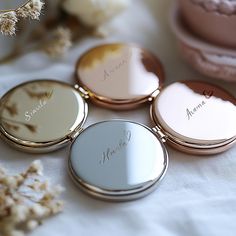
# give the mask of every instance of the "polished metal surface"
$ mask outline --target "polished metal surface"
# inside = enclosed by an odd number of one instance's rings
[[[107,44],[92,49],[85,53],[79,60],[77,64],[76,71],[79,85],[89,92],[91,100],[96,103],[103,106],[115,109],[123,109],[132,108],[150,100],[151,95],[162,87],[164,80],[164,74],[161,63],[156,57],[146,50],[138,46],[127,44]]]
[[[37,80],[22,84],[14,88],[4,95],[1,100],[0,109],[0,130],[6,140],[11,144],[25,151],[40,152],[52,150],[56,149],[60,147],[71,140],[71,137],[76,137],[87,115],[87,106],[80,94],[73,87],[61,82],[50,80]]]
[[[164,88],[154,102],[151,111],[152,116],[155,122],[167,136],[169,143],[173,145],[182,151],[185,151],[198,154],[211,154],[223,151],[232,146],[236,139],[236,99],[227,92],[220,88],[213,85],[202,82],[190,81],[186,81],[182,82],[176,82]]]
[[[102,199],[118,201],[129,200],[145,196],[152,190],[165,174],[168,163],[168,158],[166,150],[162,143],[150,129],[140,124],[129,121],[119,120],[112,120],[101,122],[91,126],[83,131],[74,142],[72,146],[69,161],[69,169],[72,176],[78,185],[86,192],[94,196]]]

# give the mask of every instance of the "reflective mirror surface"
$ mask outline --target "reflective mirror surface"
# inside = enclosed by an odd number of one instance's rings
[[[127,121],[115,120],[111,120],[92,125],[81,133],[72,145],[69,163],[71,171],[73,176],[83,189],[93,195],[101,198],[108,199],[113,198],[119,200],[126,196],[128,201],[137,194],[146,195],[145,191],[158,182],[163,176],[167,168],[167,154],[164,146],[149,129],[139,124]]]
[[[236,138],[236,101],[234,97],[227,92],[216,86],[201,82],[189,81],[183,82],[176,82],[165,88],[156,99],[153,106],[153,115],[155,122],[159,124],[169,135],[169,137],[173,138],[180,142],[199,145],[203,148],[209,146],[226,142]]]
[[[48,80],[43,80],[39,81],[32,81],[21,85],[11,90],[1,99],[0,116],[0,127],[1,131],[6,137],[19,144],[30,145],[38,144],[45,145],[51,142],[58,142],[66,138],[79,127],[81,126],[86,116],[86,106],[80,94],[72,87],[64,83]]]
[[[142,99],[144,103],[151,95],[151,94],[162,86],[164,79],[164,73],[160,61],[153,55],[147,51],[135,45],[119,44],[109,44],[96,47],[85,53],[78,62],[77,67],[77,75],[79,84],[91,93],[91,98],[107,103],[117,104],[128,103],[136,103]]]

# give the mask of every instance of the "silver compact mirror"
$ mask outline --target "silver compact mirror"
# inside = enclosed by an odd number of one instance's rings
[[[131,200],[143,197],[155,189],[166,172],[168,164],[168,157],[166,149],[162,142],[151,129],[140,124],[134,122],[122,120],[111,120],[95,124],[85,129],[73,143],[71,147],[71,151],[69,159],[69,169],[72,177],[81,189],[93,196],[104,200],[121,201]]]

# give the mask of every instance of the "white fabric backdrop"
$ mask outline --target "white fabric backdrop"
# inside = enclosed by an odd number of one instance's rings
[[[67,204],[63,213],[50,219],[32,233],[32,236],[66,236],[117,235],[174,236],[178,235],[185,236],[236,236],[236,147],[220,155],[209,157],[200,157],[183,154],[168,147],[170,158],[170,164],[166,177],[158,189],[146,198],[132,202],[115,204],[95,200],[80,192],[68,176],[66,167],[69,148],[43,155],[26,154],[17,151],[0,141],[0,162],[13,173],[21,171],[33,160],[41,159],[45,167],[45,174],[51,178],[53,183],[59,183],[66,187],[66,192],[62,195]],[[82,52],[94,45],[106,41],[125,41],[138,43],[151,50],[160,57],[166,69],[167,78],[166,85],[176,80],[187,79],[198,79],[211,80],[200,75],[187,66],[180,57],[176,44],[174,36],[171,32],[168,23],[170,0],[135,0],[131,8],[113,22],[113,33],[104,40],[89,38],[81,42],[63,59],[58,62],[53,61],[41,53],[32,53],[23,57],[17,61],[8,65],[0,66],[0,95],[4,94],[8,89],[24,81],[40,78],[54,78],[72,83],[75,62]],[[141,122],[150,126],[149,107],[127,112],[116,112],[98,108],[89,104],[89,116],[85,126],[101,120],[112,118],[126,118]],[[236,84],[214,81],[229,90],[236,96]]]

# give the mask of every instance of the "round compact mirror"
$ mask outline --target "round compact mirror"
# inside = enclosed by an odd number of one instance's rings
[[[32,81],[19,85],[8,92],[1,98],[0,111],[0,130],[2,135],[7,142],[18,148],[25,151],[36,152],[48,152],[60,148],[77,136],[87,116],[87,105],[77,90],[69,85],[58,81],[50,80],[39,80],[37,81]]]
[[[101,199],[117,201],[131,200],[142,197],[153,191],[164,175],[166,171],[168,163],[168,158],[166,150],[163,144],[151,129],[135,122],[120,120],[112,120],[95,124],[85,129],[74,142],[71,147],[71,151],[69,161],[69,169],[73,178],[81,189],[93,196]]]
[[[150,97],[155,96],[156,92],[162,87],[164,80],[164,72],[161,64],[158,58],[146,50],[138,46],[129,44],[109,44],[103,45],[94,48],[85,53],[79,60],[76,67],[77,83],[87,91],[92,102],[96,103],[103,106],[114,109],[126,109],[133,108],[148,101]]]
[[[236,141],[236,99],[226,91],[214,85],[202,82],[194,81],[185,81],[181,82],[176,82],[164,88],[154,101],[151,109],[151,113],[154,121],[159,128],[164,134],[169,144],[182,151],[189,152],[195,154],[214,154],[224,151],[232,146]]]

